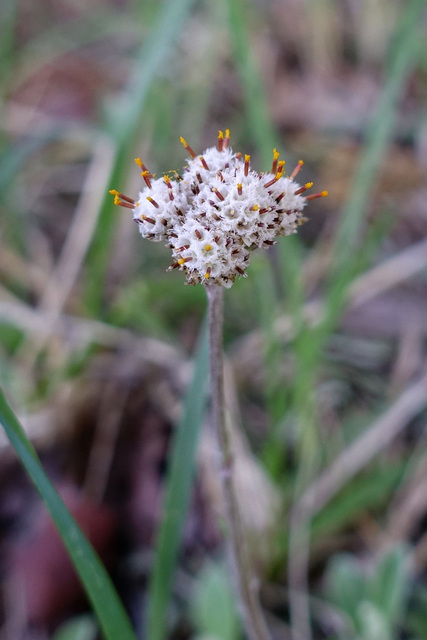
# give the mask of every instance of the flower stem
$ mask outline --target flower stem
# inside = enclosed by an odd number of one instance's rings
[[[233,475],[233,467],[234,457],[231,437],[226,425],[225,414],[222,340],[223,308],[223,287],[215,284],[205,285],[208,301],[211,388],[211,408],[213,420],[217,435],[220,453],[225,517],[227,527],[229,554],[233,573],[234,583],[243,624],[249,640],[270,640],[270,638],[258,598],[258,586],[257,581],[251,570],[245,535],[234,484]]]

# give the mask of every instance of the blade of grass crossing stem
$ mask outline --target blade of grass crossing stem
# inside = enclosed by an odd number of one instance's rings
[[[149,591],[147,626],[147,640],[164,640],[167,632],[167,612],[182,534],[190,500],[196,450],[201,426],[205,409],[209,363],[207,325],[205,321],[202,329],[192,381],[185,398],[182,418],[176,432],[171,452],[170,462],[162,520],[158,534],[154,566]]]
[[[136,640],[131,624],[106,571],[92,547],[73,518],[56,490],[42,468],[36,453],[3,393],[0,388],[0,421],[5,430],[8,438],[14,448],[27,472],[50,512],[71,559],[95,611],[106,640]]]
[[[124,92],[122,97],[106,125],[107,130],[114,139],[117,149],[117,153],[110,179],[110,188],[124,189],[127,171],[132,170],[133,147],[137,128],[141,120],[148,93],[157,74],[180,34],[195,0],[168,0],[160,4],[159,15],[156,25],[151,31],[141,48],[128,84],[129,90]],[[101,208],[97,229],[94,236],[86,269],[86,304],[89,310],[95,314],[100,311],[103,291],[102,283],[110,254],[112,232],[117,213],[107,189]]]

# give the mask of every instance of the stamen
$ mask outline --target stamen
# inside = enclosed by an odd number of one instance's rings
[[[205,246],[205,250],[209,252],[210,250],[211,252],[212,246],[210,244],[206,244]]]
[[[284,166],[285,168],[286,161],[279,161],[278,164],[278,169],[276,174],[276,178],[279,179],[282,175],[284,171]]]
[[[195,233],[196,237],[200,240],[202,239],[202,235],[200,231],[197,229],[195,229]]]
[[[148,188],[151,188],[151,184],[150,177],[152,177],[149,171],[145,170],[141,173],[141,174]]]
[[[205,279],[209,279],[210,278],[211,272],[212,270],[210,266],[209,266],[206,271],[205,276],[204,274]]]
[[[244,158],[244,175],[247,176],[249,171],[250,163],[250,155],[245,155]]]
[[[273,162],[272,166],[271,173],[276,174],[277,170],[278,159],[280,154],[279,153],[276,148],[273,151]]]
[[[246,276],[247,278],[247,275],[244,270],[239,267],[240,266],[235,266],[236,271],[243,276]]]
[[[296,191],[295,191],[294,195],[299,195],[305,191],[313,186],[313,182],[308,182],[302,187]]]
[[[323,191],[321,192],[316,194],[310,195],[306,197],[306,201],[309,201],[317,198],[326,197],[328,196],[328,191]]]
[[[183,146],[193,159],[196,157],[196,154],[183,137],[180,137],[180,141]]]
[[[133,205],[135,205],[135,200],[131,199],[133,198],[128,197],[121,193],[116,190],[110,190],[109,193],[113,195],[117,198],[120,198],[125,201]]]
[[[141,217],[141,219],[145,221],[154,225],[155,224],[155,220],[151,218],[146,216],[147,215],[142,214]]]
[[[220,201],[224,201],[225,198],[224,197],[219,191],[217,188],[213,188],[212,190]]]
[[[275,201],[277,205],[278,204],[279,204],[281,200],[282,200],[285,195],[285,192],[282,192]]]
[[[242,195],[242,185],[243,184],[239,183],[237,185],[237,191],[239,196]]]
[[[201,183],[203,182],[203,180],[200,174],[200,173],[197,172],[196,175],[198,182]]]
[[[218,133],[218,138],[217,147],[218,151],[222,152],[223,151],[224,135],[222,131],[220,130]]]
[[[114,204],[122,207],[127,208],[134,210],[135,206],[126,202],[123,202],[119,200],[118,196],[116,196],[114,200]]]
[[[303,160],[299,160],[290,177],[291,180],[294,179],[301,169],[304,163]]]
[[[257,211],[259,210],[259,206],[258,204],[254,204],[253,206],[248,209],[251,211]]]
[[[203,166],[206,170],[209,170],[209,167],[205,160],[203,156],[199,156],[199,158]]]
[[[229,145],[230,135],[230,131],[231,130],[227,129],[225,131],[225,136],[223,145],[223,149],[227,149]]]
[[[159,208],[159,204],[151,197],[149,196],[145,198],[154,206],[154,207]]]
[[[140,168],[142,172],[147,171],[147,170],[146,166],[145,166],[140,158],[135,158],[134,160],[135,162]]]

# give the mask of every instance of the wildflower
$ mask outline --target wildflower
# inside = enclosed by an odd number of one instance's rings
[[[154,241],[163,241],[172,249],[173,263],[169,268],[184,270],[189,283],[214,283],[230,288],[238,275],[245,276],[252,252],[256,248],[267,248],[275,243],[275,237],[292,235],[306,220],[301,213],[309,200],[327,195],[326,190],[306,197],[305,193],[314,183],[299,184],[294,180],[304,164],[301,160],[289,176],[285,174],[285,161],[279,161],[279,153],[274,148],[271,172],[259,173],[251,168],[250,156],[233,152],[229,145],[230,133],[219,131],[217,145],[197,155],[182,137],[181,142],[189,155],[182,176],[171,171],[156,179],[138,157],[135,161],[140,168],[145,184],[136,201],[114,190],[109,192],[115,196],[115,204],[131,209],[142,236]]]

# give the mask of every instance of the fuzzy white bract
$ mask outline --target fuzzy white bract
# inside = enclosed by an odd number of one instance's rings
[[[217,146],[208,149],[198,156],[181,137],[181,141],[190,156],[182,174],[169,173],[156,180],[139,159],[135,159],[141,170],[146,185],[135,201],[114,190],[110,191],[115,197],[115,203],[133,210],[133,216],[143,237],[156,241],[164,241],[170,246],[174,260],[169,269],[179,268],[185,272],[189,283],[214,283],[230,288],[237,275],[245,276],[252,250],[258,247],[269,248],[277,236],[286,236],[295,233],[299,225],[307,220],[301,215],[308,200],[327,195],[326,191],[306,197],[304,193],[313,183],[299,184],[293,181],[303,164],[301,160],[290,176],[285,176],[284,163],[278,160],[279,154],[274,150],[271,172],[259,173],[250,169],[250,156],[232,152],[229,146],[229,130],[219,133]]]

